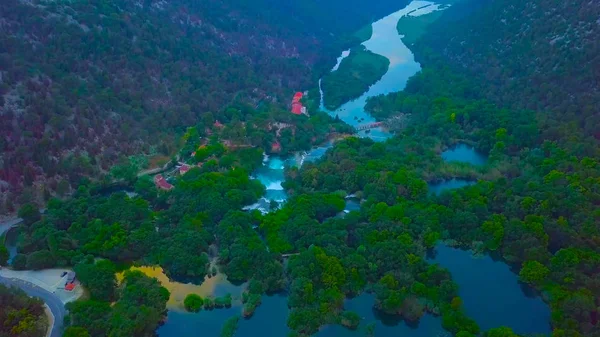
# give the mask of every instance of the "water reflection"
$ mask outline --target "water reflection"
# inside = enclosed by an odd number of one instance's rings
[[[453,179],[430,183],[428,185],[429,192],[436,195],[439,195],[445,191],[460,188],[467,186],[474,185],[476,181],[464,179],[457,178],[453,178]]]
[[[239,285],[235,285],[228,281],[225,275],[220,273],[210,278],[207,276],[202,284],[198,285],[190,283],[182,283],[170,280],[161,267],[141,266],[143,267],[132,267],[128,270],[138,270],[150,277],[158,278],[162,286],[168,289],[170,293],[170,297],[167,303],[168,310],[184,311],[183,301],[188,294],[194,293],[204,297],[221,297],[227,294],[231,294],[234,300],[241,298],[241,295],[245,288],[245,284]],[[117,273],[117,279],[120,283],[123,278],[123,273]]]
[[[482,330],[503,326],[507,326],[513,329],[517,334],[547,334],[551,333],[550,324],[550,309],[539,296],[534,296],[534,290],[518,281],[518,277],[505,262],[495,260],[489,256],[474,257],[471,252],[439,244],[435,249],[435,254],[429,257],[430,262],[438,263],[451,271],[453,280],[459,285],[459,293],[463,301],[466,313],[478,323]],[[528,289],[524,293],[523,289]]]
[[[481,166],[486,164],[488,157],[476,151],[474,147],[463,144],[459,144],[454,147],[443,152],[441,156],[445,161],[450,162],[462,162],[471,164],[477,166]]]
[[[408,325],[397,316],[386,315],[372,308],[375,302],[374,294],[364,293],[354,298],[347,299],[344,304],[344,309],[350,311],[356,312],[361,318],[360,326],[355,330],[351,330],[339,325],[329,325],[322,328],[315,336],[318,337],[352,337],[365,336],[367,325],[375,323],[375,336],[382,337],[402,336],[411,337],[433,337],[452,336],[448,332],[443,329],[441,325],[441,318],[428,315],[424,315],[419,322]]]

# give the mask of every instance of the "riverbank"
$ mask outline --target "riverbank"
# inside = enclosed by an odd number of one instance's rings
[[[374,53],[361,46],[351,49],[350,54],[341,61],[339,68],[325,75],[322,80],[322,88],[324,96],[324,104],[327,109],[334,110],[338,108],[344,103],[350,100],[360,97],[369,87],[375,83],[387,72],[390,62],[386,57]]]

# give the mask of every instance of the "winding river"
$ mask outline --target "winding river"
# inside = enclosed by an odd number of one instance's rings
[[[450,269],[460,287],[467,311],[484,329],[501,325],[511,326],[519,333],[536,333],[549,334],[549,309],[539,298],[523,291],[528,289],[518,284],[516,276],[506,265],[488,258],[479,259],[466,252],[438,245],[436,257],[431,257],[431,261]],[[409,78],[419,72],[421,67],[396,30],[397,21],[405,15],[418,16],[440,9],[439,5],[426,1],[413,1],[404,8],[372,24],[373,33],[370,39],[362,44],[369,50],[386,57],[391,61],[386,74],[360,97],[343,105],[335,111],[329,111],[323,107],[323,94],[321,90],[321,109],[353,126],[375,121],[364,109],[368,98],[403,90]],[[337,325],[323,327],[316,336],[326,337],[364,336],[366,324],[375,324],[375,336],[441,337],[451,335],[441,327],[441,318],[425,315],[417,325],[408,325],[401,321],[380,315],[373,309],[374,297],[368,293],[345,301],[345,309],[357,312],[362,319],[358,330],[352,331]],[[285,167],[295,165],[300,166],[305,162],[317,160],[331,147],[331,143],[287,159],[265,156],[262,167],[253,173],[253,177],[266,186],[266,194],[255,204],[247,206],[246,210],[257,209],[264,213],[271,211],[273,206],[279,205],[287,200],[287,195],[283,187]],[[219,337],[223,323],[229,318],[241,314],[241,305],[235,304],[232,308],[188,313],[178,310],[170,310],[166,323],[157,330],[159,337],[189,337],[196,336]],[[263,296],[263,304],[258,307],[253,318],[240,320],[237,336],[242,337],[265,336],[282,337],[287,336],[289,331],[286,324],[288,314],[287,297],[283,295]],[[483,165],[487,158],[479,157],[474,150],[460,146],[443,153],[443,159],[469,162],[474,165]],[[437,194],[444,190],[472,183],[456,180],[441,183],[437,186],[430,186],[430,191]],[[390,137],[389,133],[381,129],[374,129],[367,133],[363,131],[358,135],[382,141]],[[346,204],[345,213],[360,209],[360,201],[349,198]],[[342,52],[331,71],[336,71],[344,58],[349,55],[349,49]],[[484,295],[494,281],[494,294]],[[504,300],[498,301],[498,296],[505,296]],[[487,317],[495,314],[499,317]],[[505,289],[504,282],[509,282]],[[486,309],[478,312],[481,307]]]

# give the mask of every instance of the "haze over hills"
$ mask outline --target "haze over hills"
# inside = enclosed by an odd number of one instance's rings
[[[0,187],[4,196],[0,202],[0,213],[13,210],[14,196],[24,196],[24,201],[42,201],[58,189],[62,196],[83,177],[98,177],[126,155],[144,154],[170,155],[176,150],[175,143],[185,127],[193,125],[209,111],[218,119],[220,110],[233,99],[245,103],[272,102],[286,108],[292,90],[303,90],[315,85],[316,76],[335,56],[344,38],[376,18],[402,7],[402,1],[382,1],[376,7],[365,1],[329,1],[324,5],[317,1],[195,1],[187,0],[165,1],[132,1],[126,0],[62,2],[37,0],[33,1],[7,0],[0,3],[0,133]],[[331,12],[340,8],[344,9],[332,18]]]

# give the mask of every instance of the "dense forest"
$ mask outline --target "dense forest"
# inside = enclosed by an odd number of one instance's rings
[[[114,274],[132,265],[159,265],[172,280],[197,284],[214,274],[211,264],[235,283],[247,282],[242,298],[244,316],[249,318],[261,304],[261,295],[285,291],[288,295],[290,337],[311,336],[326,324],[339,324],[355,330],[361,323],[359,314],[344,309],[344,299],[369,291],[375,298],[374,310],[416,325],[425,314],[440,316],[442,327],[457,337],[517,337],[510,327],[498,327],[484,331],[465,311],[458,286],[447,269],[427,261],[428,254],[440,242],[500,258],[518,273],[519,279],[540,294],[551,310],[552,337],[600,337],[600,150],[594,106],[599,84],[593,77],[598,65],[591,18],[598,6],[595,2],[573,1],[568,2],[496,0],[458,3],[442,13],[419,20],[419,29],[408,34],[423,70],[409,79],[404,91],[370,99],[365,109],[379,121],[403,114],[407,124],[388,140],[379,143],[368,138],[348,137],[335,143],[320,160],[285,169],[287,201],[265,214],[242,210],[263,196],[266,188],[250,174],[263,165],[264,154],[290,155],[353,129],[322,112],[311,111],[311,116],[295,116],[279,105],[236,87],[232,90],[252,101],[231,104],[190,111],[189,119],[160,108],[164,118],[177,118],[163,130],[180,147],[166,150],[190,164],[190,170],[173,176],[171,190],[158,190],[149,176],[138,176],[136,164],[129,162],[103,169],[110,173],[95,181],[78,171],[71,198],[50,197],[44,215],[34,203],[25,203],[18,212],[23,219],[12,269],[37,269],[72,266],[90,296],[68,305],[65,336],[152,336],[164,317],[169,293],[159,282],[137,271],[126,271],[120,284]],[[384,5],[373,5],[377,14],[369,15],[359,5],[328,23],[314,2],[229,1],[207,3],[224,19],[214,26],[217,32],[239,32],[241,25],[226,26],[226,22],[247,22],[235,15],[261,19],[267,31],[276,26],[301,39],[333,33],[339,49],[347,32],[362,28],[361,21],[392,11]],[[97,18],[116,21],[120,30],[153,24],[153,20],[135,21],[136,6],[153,8],[150,12],[172,10],[165,2],[122,3],[131,13]],[[463,142],[488,155],[485,165],[443,161],[441,151]],[[428,184],[451,178],[469,179],[474,184],[437,195],[429,191]],[[276,99],[290,88],[283,76],[261,89]],[[212,307],[212,300],[188,295],[183,304],[190,312]],[[191,69],[184,56],[166,75],[176,77]],[[126,103],[133,107],[125,86],[105,108]],[[86,97],[91,80],[69,87],[72,95]],[[237,316],[225,322],[223,336],[233,336],[239,321]],[[15,8],[42,11],[67,8],[50,4],[45,7],[15,4]],[[361,200],[359,210],[343,212],[347,196]],[[165,36],[166,50],[186,53],[174,38]],[[261,57],[256,59],[280,70],[291,58],[281,57],[282,64]],[[93,29],[68,10],[69,24]],[[194,101],[170,87],[168,98],[182,97],[181,105]],[[318,103],[312,89],[304,102],[313,111]],[[291,11],[289,23],[275,26],[276,17]],[[154,118],[156,110],[145,109],[135,119]],[[319,29],[298,25],[312,20],[324,20]],[[334,1],[319,8],[330,11],[344,5]],[[127,137],[143,125],[125,124]],[[314,69],[301,80],[308,84],[320,70]],[[322,57],[315,42],[306,52]],[[187,21],[182,19],[164,27],[166,31]],[[345,63],[349,74],[356,70],[350,61]],[[574,35],[552,38],[561,31]],[[206,82],[217,87],[231,82]],[[114,10],[110,4],[96,9]],[[250,80],[255,72],[239,80]]]
[[[7,0],[0,3],[0,132],[4,135],[0,139],[0,214],[12,213],[18,205],[32,201],[42,204],[52,196],[69,194],[79,182],[80,176],[98,177],[126,155],[141,154],[151,158],[163,158],[177,152],[179,135],[208,112],[219,113],[227,103],[238,101],[255,105],[260,102],[273,102],[286,108],[293,92],[315,85],[320,69],[327,69],[340,46],[354,41],[353,33],[374,19],[402,7],[402,2],[384,1],[375,6],[363,1],[352,1],[351,7],[347,2],[329,1],[326,6],[316,1],[201,1],[180,0],[167,2],[155,0],[137,1],[126,0],[61,2]],[[329,17],[332,10],[345,7],[333,21]]]
[[[35,298],[31,298],[22,291],[16,288],[9,288],[0,283],[0,336],[36,337],[45,335],[48,327],[48,320],[44,311],[43,301]]]
[[[482,96],[503,106],[553,112],[564,123],[575,123],[587,134],[600,139],[598,107],[600,103],[600,93],[598,89],[600,74],[600,45],[597,40],[600,33],[600,5],[599,1],[575,0],[562,1],[544,0],[509,0],[495,1],[464,1],[450,8],[444,16],[430,27],[429,32],[415,46],[418,51],[417,56],[424,62],[444,62],[459,72],[473,76],[472,84]]]

